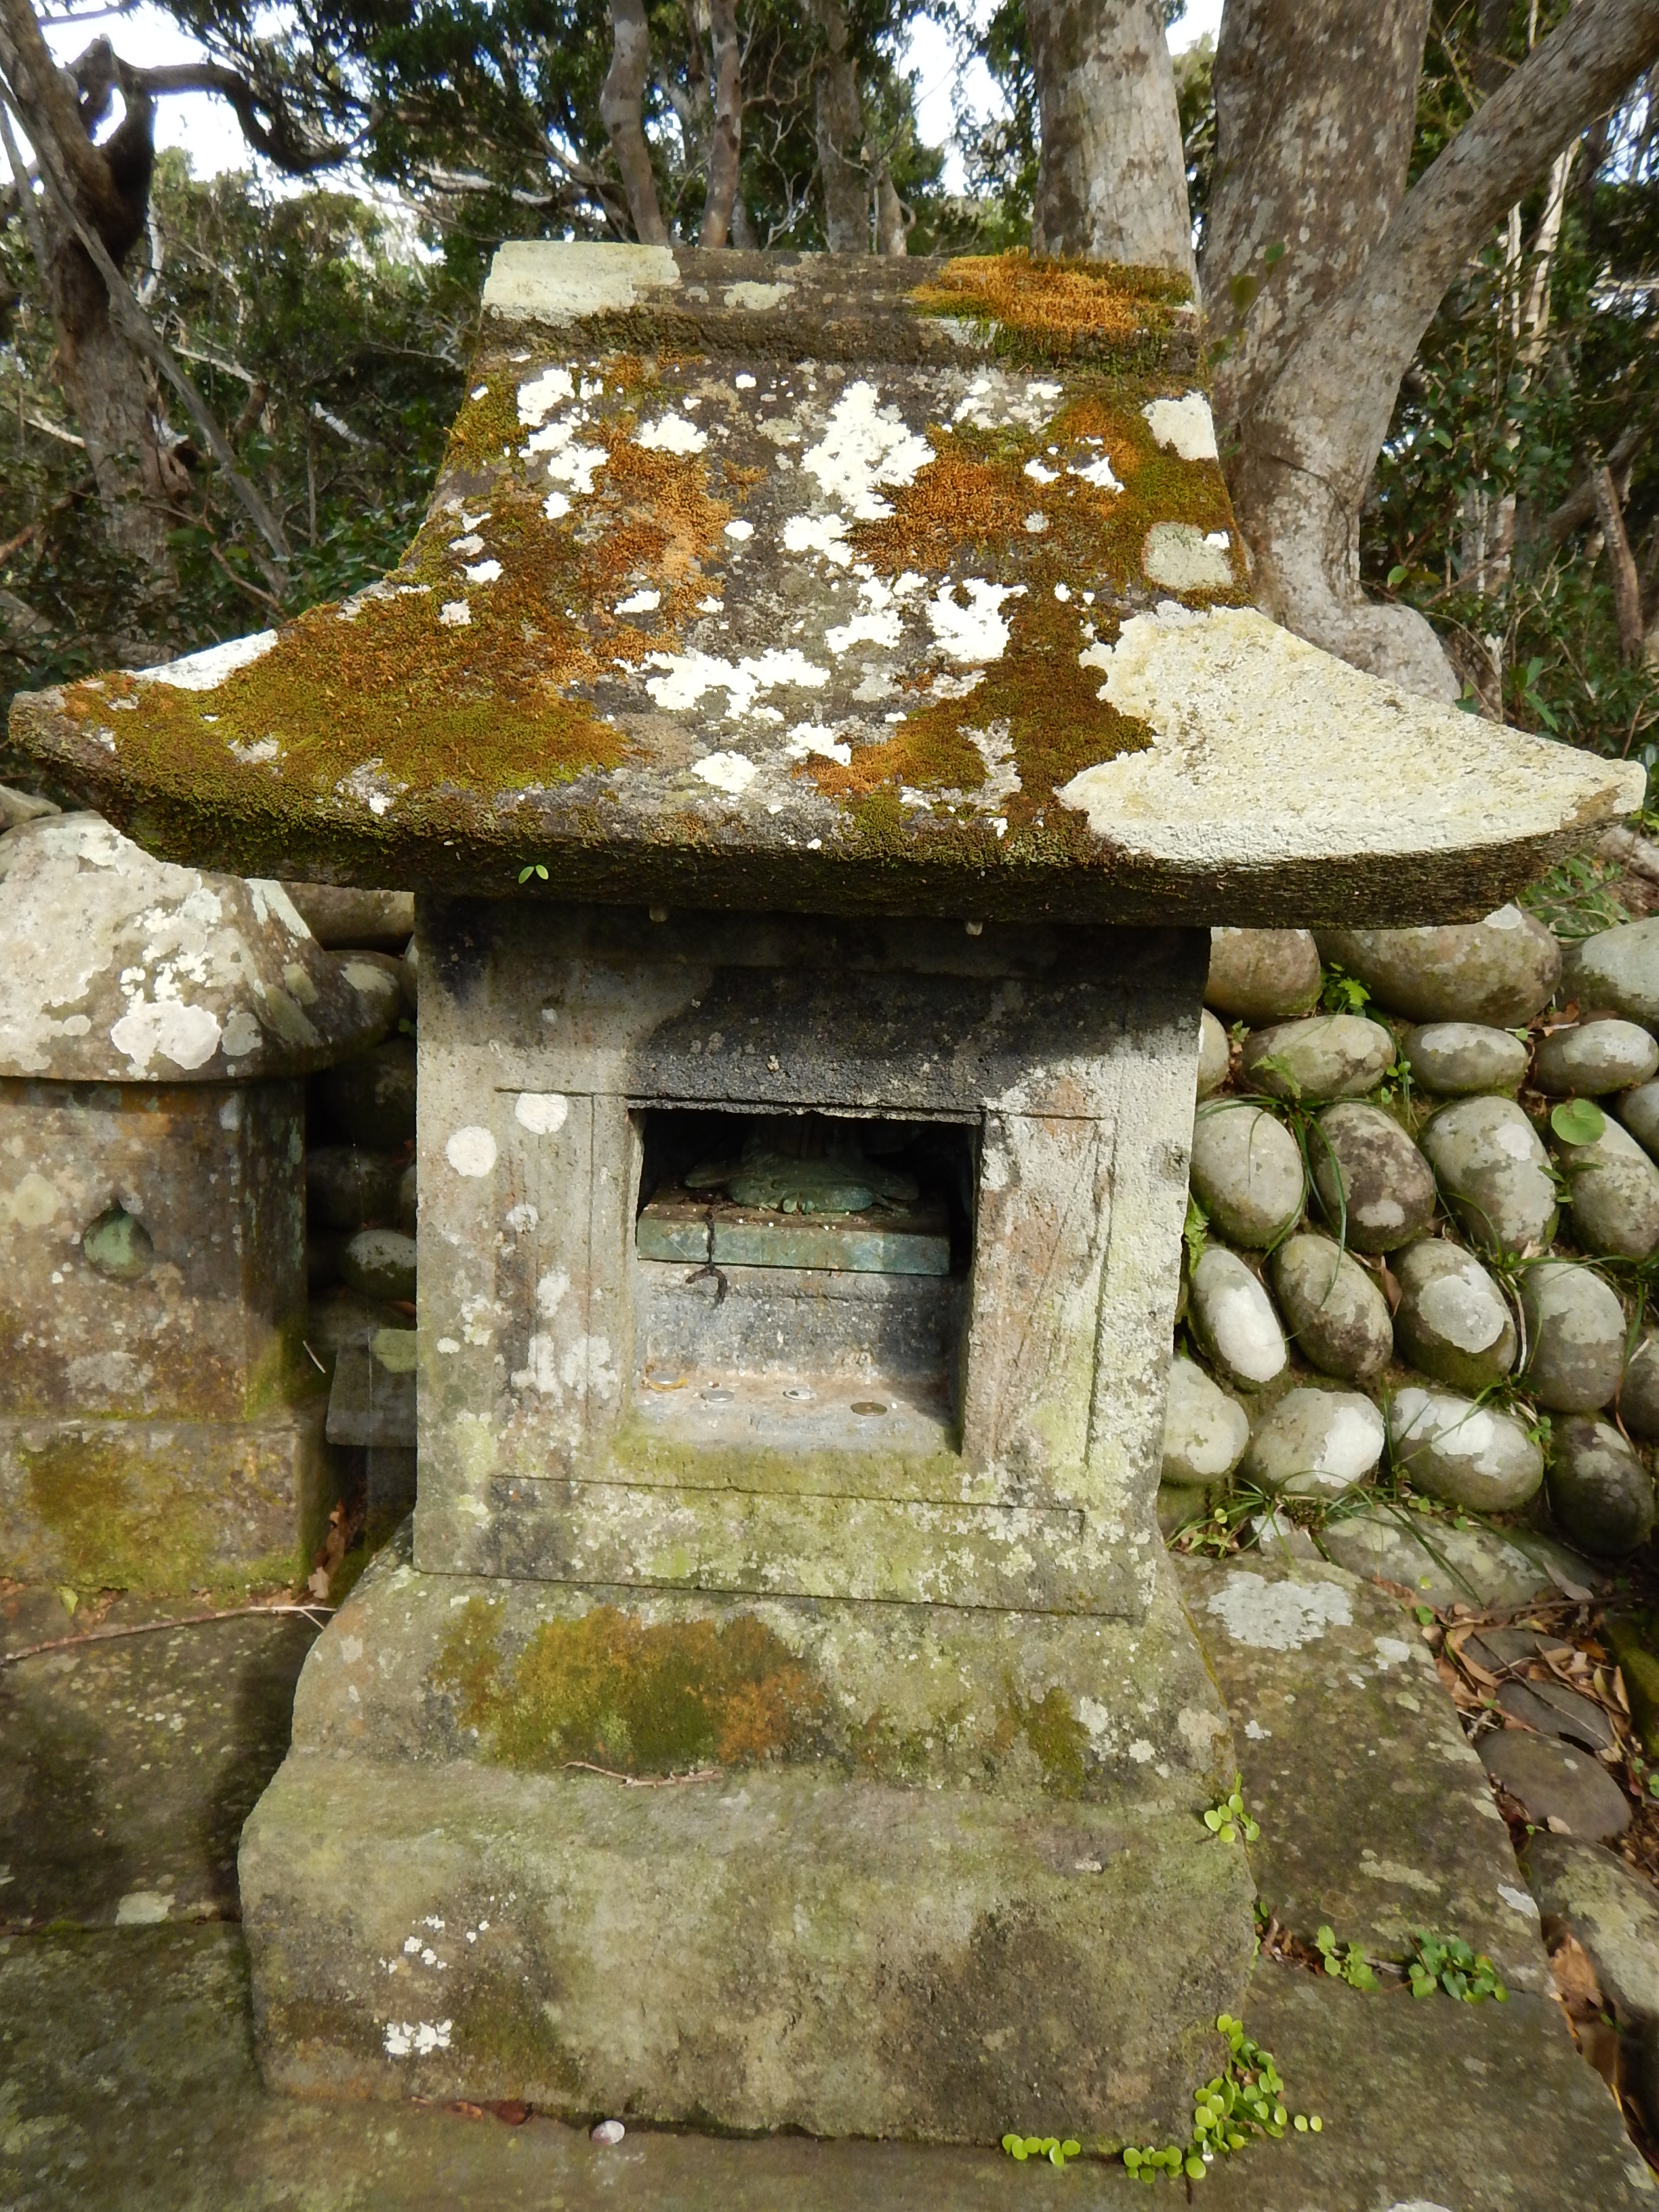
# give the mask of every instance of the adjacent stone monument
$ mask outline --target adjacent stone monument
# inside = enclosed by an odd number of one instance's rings
[[[187,697],[117,676],[17,702],[12,733],[163,854],[421,889],[419,1495],[411,1537],[379,1559],[307,1662],[289,1758],[246,1831],[241,1875],[264,2066],[294,2088],[489,2099],[733,2128],[990,2140],[1012,2124],[1105,2145],[1178,2133],[1254,1949],[1249,1869],[1200,1820],[1233,1773],[1227,1721],[1175,1595],[1154,1517],[1208,939],[1200,922],[1395,924],[1483,911],[1640,795],[1641,775],[1449,713],[1339,665],[1254,612],[1200,381],[1194,317],[1166,279],[1115,269],[532,246],[497,257],[474,380],[422,536],[383,586],[234,649],[212,691]]]
[[[374,1041],[393,1018],[397,990],[379,969],[321,952],[280,888],[157,862],[94,815],[50,815],[0,836],[0,1573],[79,1587],[175,1590],[303,1575],[328,1510],[318,1378],[303,1354],[302,1074]]]

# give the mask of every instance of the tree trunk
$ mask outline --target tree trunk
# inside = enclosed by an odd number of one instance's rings
[[[113,550],[139,569],[143,597],[167,596],[177,582],[168,535],[178,520],[173,505],[190,489],[187,472],[161,437],[151,376],[125,336],[112,321],[109,290],[68,217],[48,192],[35,206],[27,228],[43,260],[40,273],[57,340],[56,378],[83,438],[103,514],[106,537]],[[80,218],[118,268],[145,230],[153,160],[153,102],[143,94],[129,94],[122,123],[101,147],[90,135],[107,110],[116,66],[107,40],[97,40],[76,66],[91,88],[80,98],[52,63],[27,0],[0,0],[0,66],[17,101],[21,119],[37,147],[51,144]]]
[[[648,147],[642,125],[642,104],[650,58],[649,33],[642,0],[610,0],[614,45],[611,59],[600,94],[599,110],[617,164],[636,238],[643,244],[665,245],[669,235],[660,211]]]
[[[815,73],[815,136],[823,192],[826,240],[830,251],[866,253],[870,251],[871,181],[863,161],[863,118],[855,69],[849,50],[848,26],[842,0],[812,0],[811,11],[824,44]]]
[[[700,234],[700,244],[709,247],[725,246],[730,240],[733,210],[738,188],[743,100],[740,77],[740,51],[735,0],[711,0],[710,17],[713,88],[713,125],[708,156],[708,190]]]
[[[1255,557],[1257,594],[1267,610],[1305,637],[1362,667],[1436,696],[1455,697],[1458,684],[1429,624],[1411,609],[1369,604],[1358,588],[1358,515],[1403,375],[1444,292],[1484,240],[1584,124],[1611,104],[1659,52],[1659,0],[1579,0],[1560,25],[1479,110],[1410,193],[1362,268],[1305,325],[1240,421],[1232,484],[1238,520]],[[1352,112],[1363,112],[1374,97],[1371,87],[1351,86]]]
[[[1612,571],[1615,612],[1620,643],[1620,659],[1632,665],[1644,655],[1644,641],[1640,585],[1636,564],[1625,526],[1619,492],[1611,469],[1603,465],[1594,475],[1595,502]]]
[[[1026,0],[1026,17],[1039,109],[1040,155],[1032,231],[1033,252],[1156,266],[1194,277],[1183,150],[1171,62],[1159,10],[1152,0]]]
[[[908,254],[907,210],[894,185],[887,160],[882,159],[876,178],[876,250],[884,256],[903,257]]]
[[[1428,19],[1430,0],[1375,0],[1359,8],[1348,0],[1225,0],[1215,62],[1216,151],[1200,272],[1212,329],[1227,338],[1215,370],[1212,399],[1218,428],[1231,432],[1269,388],[1288,351],[1322,307],[1351,280],[1387,230],[1404,197]]]

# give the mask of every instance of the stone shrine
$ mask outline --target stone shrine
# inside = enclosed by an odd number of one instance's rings
[[[169,1590],[303,1577],[331,1507],[318,1378],[304,1352],[303,1075],[374,1042],[394,1018],[396,988],[371,963],[337,959],[317,946],[281,887],[158,862],[95,816],[47,814],[0,836],[0,934],[9,952],[0,978],[0,1573],[73,1586]]]
[[[1443,709],[1338,664],[1256,614],[1214,449],[1193,313],[1167,279],[1106,268],[515,245],[496,258],[474,374],[424,529],[396,574],[349,603],[221,651],[218,682],[190,694],[117,674],[16,702],[12,735],[163,856],[420,891],[418,1501],[410,1533],[377,1560],[307,1663],[289,1757],[246,1830],[240,1873],[264,2068],[290,2088],[487,2100],[722,2128],[990,2141],[1012,2124],[1105,2146],[1170,2137],[1215,2062],[1214,2015],[1238,2008],[1255,1942],[1249,1868],[1201,1820],[1235,1771],[1227,1717],[1178,1602],[1153,1510],[1192,1124],[1207,922],[1395,924],[1482,913],[1641,796],[1642,775]]]

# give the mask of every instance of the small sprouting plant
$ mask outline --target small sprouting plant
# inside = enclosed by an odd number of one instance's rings
[[[1001,2148],[1017,2161],[1023,2162],[1033,2159],[1045,2160],[1055,2167],[1063,2167],[1068,2160],[1080,2156],[1081,2146],[1075,2139],[1062,2140],[1053,2137],[1023,2136],[1016,2132],[1009,2132],[1001,2137]]]
[[[1557,1104],[1550,1112],[1550,1123],[1554,1134],[1565,1144],[1576,1146],[1595,1143],[1605,1133],[1607,1125],[1604,1112],[1594,1101],[1587,1098],[1573,1098]]]
[[[1413,1996],[1427,1999],[1438,1987],[1452,1996],[1471,2004],[1490,1998],[1500,2002],[1508,2002],[1508,1992],[1489,1956],[1474,1952],[1470,1946],[1456,1936],[1437,1937],[1420,1929],[1414,1932],[1416,1955],[1406,1962]]]
[[[1242,1775],[1236,1771],[1232,1790],[1213,1807],[1203,1814],[1206,1827],[1226,1844],[1237,1841],[1241,1832],[1247,1841],[1256,1841],[1260,1833],[1259,1825],[1246,1811],[1242,1792]]]
[[[535,863],[526,866],[519,871],[518,882],[521,886],[534,878],[544,882],[549,881],[549,871],[545,864]]]
[[[1322,1923],[1316,1931],[1316,1944],[1322,1960],[1324,1973],[1360,1990],[1376,1990],[1380,1985],[1361,1948],[1351,1941],[1345,1948],[1339,1948],[1332,1927]]]
[[[1189,1274],[1195,1271],[1206,1249],[1208,1231],[1208,1218],[1199,1200],[1189,1193],[1182,1235]]]
[[[1336,963],[1327,963],[1320,1004],[1328,1013],[1360,1015],[1370,1000],[1371,994],[1358,979],[1349,975]]]
[[[1243,2149],[1255,2136],[1279,2141],[1289,2125],[1300,2133],[1323,2131],[1319,2115],[1290,2114],[1283,2100],[1284,2085],[1273,2057],[1245,2033],[1243,2023],[1224,2013],[1217,2017],[1216,2027],[1229,2040],[1230,2054],[1224,2069],[1194,2093],[1193,2128],[1188,2144],[1126,2148],[1121,2155],[1127,2171],[1149,2185],[1162,2174],[1200,2180],[1215,2159]]]

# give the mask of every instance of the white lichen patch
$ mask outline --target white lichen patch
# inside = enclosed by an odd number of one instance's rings
[[[816,478],[824,496],[849,510],[855,520],[874,520],[891,514],[891,503],[881,495],[881,488],[898,489],[908,485],[933,457],[928,441],[910,428],[896,406],[882,407],[878,386],[860,378],[847,386],[834,406],[822,439],[804,454],[802,466]]]
[[[1004,585],[971,577],[957,584],[944,586],[927,604],[926,612],[930,629],[944,651],[959,661],[981,663],[1000,658],[1007,645],[1011,627],[1000,611],[1007,599],[1023,595],[1026,586]],[[965,594],[967,603],[964,606],[957,594]]]
[[[781,307],[793,294],[795,288],[789,283],[743,281],[726,286],[721,295],[726,308],[762,312]],[[740,387],[745,380],[740,377],[737,380]],[[750,378],[746,380],[751,386],[754,380]]]
[[[738,720],[749,712],[761,692],[781,687],[821,688],[830,681],[830,671],[807,659],[798,649],[769,648],[760,655],[746,656],[736,662],[700,652],[681,654],[652,653],[645,664],[665,672],[647,679],[646,690],[658,706],[670,712],[692,708],[707,690],[724,689],[727,694],[726,720]]]
[[[466,565],[464,571],[466,580],[473,585],[488,585],[498,580],[503,572],[501,562],[497,559],[490,557]]]
[[[1047,380],[1018,380],[1000,370],[989,369],[975,375],[950,416],[953,425],[966,423],[986,430],[1015,427],[1040,431],[1051,417],[1062,394],[1062,386]]]
[[[743,755],[723,750],[704,757],[693,763],[691,772],[714,788],[733,796],[740,795],[754,780],[757,771],[754,763]]]
[[[522,1092],[517,1097],[514,1107],[514,1120],[532,1133],[540,1135],[555,1135],[565,1125],[570,1105],[567,1096],[557,1092]]]
[[[682,279],[672,251],[665,246],[510,240],[496,249],[482,296],[484,313],[509,320],[529,319],[556,325],[607,313],[625,313],[654,292],[678,288]]]
[[[846,518],[837,514],[821,516],[796,515],[787,520],[781,536],[785,550],[793,554],[816,553],[837,567],[847,568],[853,564],[853,549],[845,542],[848,526]]]
[[[447,627],[470,627],[471,618],[470,607],[465,599],[445,602],[439,608],[438,619],[441,624]]]
[[[636,442],[648,450],[659,450],[682,456],[702,453],[708,443],[708,434],[684,416],[672,411],[640,428]]]
[[[1221,1621],[1235,1641],[1250,1648],[1285,1651],[1297,1650],[1322,1638],[1328,1628],[1351,1626],[1352,1616],[1347,1593],[1339,1583],[1322,1582],[1269,1581],[1250,1571],[1233,1570],[1208,1599],[1206,1612]]]
[[[1141,410],[1157,443],[1188,462],[1216,461],[1218,457],[1212,418],[1207,397],[1195,389],[1177,399],[1162,398],[1147,403]]]
[[[436,2022],[386,2022],[384,2027],[384,2048],[388,2057],[423,2057],[450,2048],[453,2021],[447,2019]]]
[[[801,724],[790,730],[784,750],[792,759],[801,760],[814,755],[828,758],[845,766],[850,764],[852,755],[851,744],[836,738],[831,732],[816,725]]]
[[[639,588],[623,599],[617,602],[614,611],[617,615],[632,615],[655,611],[661,605],[661,594],[659,590],[649,586]]]
[[[128,1060],[132,1074],[141,1078],[149,1074],[152,1062],[159,1057],[179,1070],[191,1071],[204,1065],[219,1050],[222,1024],[211,1009],[173,1000],[150,1000],[139,998],[110,1029],[110,1041]]]
[[[1192,525],[1176,522],[1160,522],[1148,531],[1143,544],[1142,568],[1149,580],[1168,590],[1182,592],[1224,588],[1233,581],[1227,538],[1220,533],[1218,545]]]
[[[470,1124],[453,1132],[445,1144],[445,1157],[456,1173],[466,1178],[481,1178],[489,1175],[496,1164],[497,1151],[495,1140],[489,1128]]]
[[[605,447],[582,444],[578,434],[586,419],[585,410],[580,410],[572,419],[552,422],[533,434],[521,450],[521,458],[544,457],[545,475],[554,483],[584,498],[592,495],[594,477],[609,459]]]
[[[517,408],[520,422],[527,428],[538,428],[556,406],[576,397],[571,370],[562,365],[553,365],[518,386]]]
[[[276,646],[278,633],[272,629],[215,646],[155,667],[131,672],[136,681],[159,684],[196,693],[216,689],[234,672],[259,660]]]

